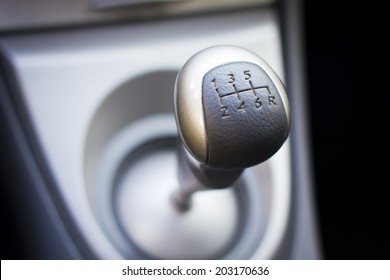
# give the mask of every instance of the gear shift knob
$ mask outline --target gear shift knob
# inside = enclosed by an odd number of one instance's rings
[[[216,188],[225,187],[233,183],[244,169],[258,164],[270,158],[282,145],[288,136],[289,128],[289,104],[285,88],[276,74],[263,60],[253,53],[242,48],[230,46],[216,46],[204,50],[194,55],[183,67],[177,77],[175,88],[175,108],[176,118],[181,140],[184,146],[184,153],[194,174],[201,182],[209,187]]]

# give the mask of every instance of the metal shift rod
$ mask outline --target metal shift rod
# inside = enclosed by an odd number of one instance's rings
[[[283,84],[271,67],[255,54],[242,48],[231,46],[214,46],[199,52],[189,59],[177,76],[175,87],[175,115],[180,136],[178,174],[180,186],[173,197],[174,204],[179,210],[184,211],[190,208],[192,195],[196,192],[202,190],[226,188],[235,182],[244,169],[258,164],[268,159],[279,150],[288,136],[290,123],[289,116],[289,103],[285,88]]]

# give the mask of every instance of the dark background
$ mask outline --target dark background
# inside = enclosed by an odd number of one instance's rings
[[[319,214],[325,257],[329,259],[390,259],[390,232],[389,227],[390,215],[389,150],[388,152],[390,127],[389,120],[390,67],[389,44],[390,26],[388,10],[372,1],[358,1],[346,6],[343,1],[305,1],[305,19],[306,47],[311,124]]]

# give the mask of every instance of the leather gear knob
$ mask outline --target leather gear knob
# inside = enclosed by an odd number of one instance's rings
[[[188,152],[202,165],[213,169],[230,170],[240,170],[263,162],[277,152],[287,138],[289,130],[289,104],[285,88],[275,72],[260,58],[251,52],[241,48],[230,46],[216,46],[204,50],[196,54],[184,65],[177,78],[175,88],[175,107],[176,117],[182,141]]]

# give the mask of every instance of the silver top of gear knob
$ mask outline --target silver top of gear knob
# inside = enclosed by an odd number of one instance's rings
[[[200,163],[216,168],[237,169],[251,166],[267,159],[275,153],[287,138],[290,124],[289,103],[284,85],[268,64],[255,54],[245,49],[233,46],[214,46],[201,51],[191,57],[178,74],[175,86],[175,113],[181,139],[188,150]]]

